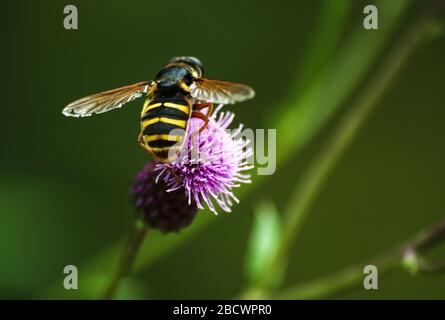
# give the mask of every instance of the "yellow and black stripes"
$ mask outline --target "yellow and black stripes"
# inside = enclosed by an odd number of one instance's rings
[[[141,123],[142,139],[141,144],[160,161],[165,162],[169,160],[169,150],[179,150],[183,144],[187,127],[187,124],[191,114],[191,99],[182,94],[176,94],[176,97],[155,97],[152,99],[147,99],[141,113]]]

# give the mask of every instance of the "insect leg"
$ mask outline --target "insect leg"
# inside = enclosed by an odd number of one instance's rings
[[[141,146],[145,145],[143,144],[143,140],[142,133],[140,133],[137,138],[137,143]]]
[[[197,103],[199,104],[194,104],[193,107],[194,110],[200,110],[205,109],[207,108],[208,110],[206,114],[206,115],[211,116],[213,109],[213,104],[211,103]]]
[[[143,140],[143,137],[142,132],[138,135],[137,142],[141,148],[145,151],[148,151],[146,146]]]
[[[170,172],[172,175],[177,181],[179,184],[181,181],[181,180],[175,172],[171,166],[169,166],[167,167]]]
[[[193,111],[191,115],[191,117],[197,118],[203,120],[204,122],[204,123],[200,128],[198,131],[200,134],[204,128],[205,129],[208,124],[209,120],[209,115],[207,114],[205,115],[198,111]]]

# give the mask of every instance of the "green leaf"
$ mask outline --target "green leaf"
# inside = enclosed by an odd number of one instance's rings
[[[269,201],[260,204],[255,211],[253,225],[248,245],[248,249],[246,257],[246,271],[249,282],[254,285],[261,277],[264,271],[267,270],[270,264],[276,256],[279,245],[281,241],[281,228],[280,217],[274,205]]]

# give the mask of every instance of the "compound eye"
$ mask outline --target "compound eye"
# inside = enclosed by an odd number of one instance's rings
[[[198,77],[201,77],[203,72],[203,66],[200,60],[192,56],[183,56],[179,57],[175,57],[170,60],[169,63],[173,63],[182,62],[187,64],[191,66],[197,71],[198,75]]]
[[[201,69],[203,69],[203,66],[200,60],[194,57],[190,56],[189,57],[185,57],[185,60],[183,60],[193,64],[197,66]]]

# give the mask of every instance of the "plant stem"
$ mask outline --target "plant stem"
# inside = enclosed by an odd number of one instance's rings
[[[112,279],[103,296],[103,299],[110,300],[108,299],[113,299],[124,277],[130,272],[148,230],[147,226],[142,222],[138,220],[135,224],[131,234],[126,244],[124,249],[116,271]]]
[[[285,214],[284,223],[283,237],[276,257],[265,272],[263,278],[253,290],[256,291],[270,287],[275,274],[282,271],[287,262],[287,253],[290,247],[316,198],[320,192],[328,176],[346,149],[350,146],[367,117],[375,107],[399,72],[413,50],[419,43],[427,28],[432,20],[433,13],[438,13],[429,9],[421,18],[401,39],[377,71],[376,75],[366,87],[349,110],[340,121],[326,145],[306,172],[301,181],[293,193],[292,199]]]
[[[421,251],[427,251],[445,239],[445,218],[440,223],[433,227],[420,232],[409,241],[394,249],[390,250],[377,258],[373,260],[352,266],[345,269],[332,275],[302,284],[275,294],[271,298],[278,299],[307,299],[322,298],[344,290],[349,289],[360,284],[364,277],[363,270],[364,266],[369,265],[374,265],[378,268],[379,278],[383,275],[386,275],[402,266],[406,258],[408,253],[413,253],[416,255]],[[442,261],[438,264],[428,263],[419,259],[418,262],[419,271],[428,272],[435,272],[441,270],[443,271],[444,265]]]

